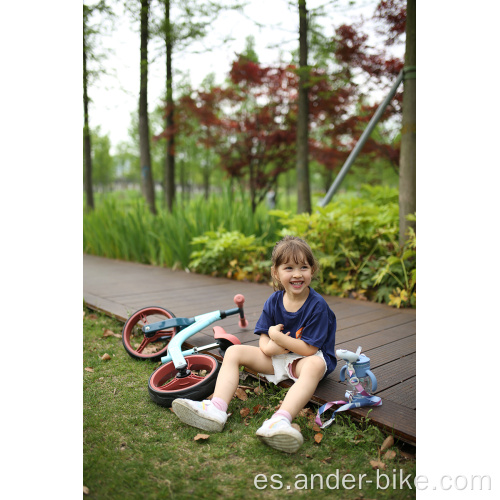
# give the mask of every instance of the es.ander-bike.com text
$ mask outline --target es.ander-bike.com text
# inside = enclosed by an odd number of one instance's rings
[[[268,488],[279,490],[283,489],[288,490],[322,490],[326,489],[335,490],[342,490],[361,489],[374,485],[377,490],[396,489],[403,489],[423,491],[428,490],[452,490],[487,491],[491,490],[491,476],[469,475],[452,476],[444,475],[436,481],[431,481],[426,475],[419,475],[405,474],[403,470],[394,470],[390,473],[376,470],[374,475],[360,474],[341,474],[337,468],[333,474],[296,474],[289,482],[280,474],[273,474],[269,476],[265,474],[257,474],[254,478],[254,488],[261,490]]]

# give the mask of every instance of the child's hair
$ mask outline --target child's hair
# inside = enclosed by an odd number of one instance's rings
[[[315,258],[309,245],[302,239],[298,237],[288,235],[276,243],[272,252],[272,277],[274,290],[284,290],[283,286],[275,277],[275,272],[280,265],[293,260],[297,265],[306,261],[312,269],[312,275],[318,271],[319,265]]]

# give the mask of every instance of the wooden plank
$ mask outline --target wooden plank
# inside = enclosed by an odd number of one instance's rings
[[[416,376],[415,376],[399,384],[393,386],[383,391],[378,392],[377,395],[384,400],[387,399],[411,409],[416,409]]]
[[[341,334],[337,336],[336,341],[337,347],[342,349],[353,350],[355,346],[361,346],[363,350],[367,350],[378,347],[409,336],[415,335],[415,330],[414,325],[409,324],[405,324],[385,330],[364,335],[349,341],[343,340]]]
[[[372,371],[377,378],[378,388],[377,393],[411,378],[416,375],[416,354],[410,354],[379,367],[374,368]]]

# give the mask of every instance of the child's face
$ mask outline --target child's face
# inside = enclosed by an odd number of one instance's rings
[[[312,280],[313,270],[305,259],[297,265],[294,260],[283,263],[276,268],[275,272],[275,276],[283,286],[286,292],[292,296],[300,296],[308,292],[308,288]]]

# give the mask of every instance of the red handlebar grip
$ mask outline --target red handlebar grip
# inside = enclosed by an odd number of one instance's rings
[[[234,301],[236,305],[240,308],[240,315],[239,324],[240,328],[245,328],[248,326],[248,322],[244,316],[243,315],[243,310],[242,308],[245,300],[243,295],[242,294],[238,294],[234,297]]]

